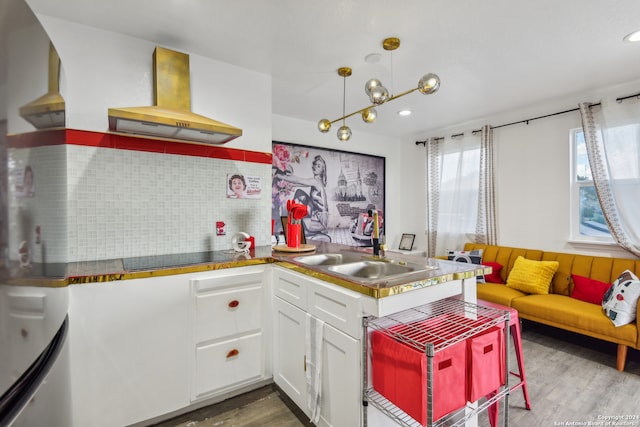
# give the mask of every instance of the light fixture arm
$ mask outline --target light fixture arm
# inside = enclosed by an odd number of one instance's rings
[[[332,124],[351,117],[355,115],[360,114],[365,111],[369,109],[375,108],[376,107],[375,103],[368,106],[353,112],[331,121],[329,122]],[[420,88],[416,87],[394,96],[390,97],[385,103],[387,103],[391,101],[414,92]]]
[[[418,82],[417,87],[412,88],[397,95],[389,94],[387,90],[378,79],[370,79],[365,86],[365,92],[369,97],[372,104],[348,114],[345,114],[346,82],[346,78],[352,74],[351,68],[347,67],[342,67],[338,69],[338,75],[343,77],[343,115],[335,120],[321,119],[318,123],[318,130],[323,133],[329,132],[332,124],[342,121],[342,125],[338,131],[338,138],[342,141],[347,141],[351,135],[351,131],[346,125],[345,120],[357,114],[361,114],[363,120],[367,123],[371,123],[375,121],[377,114],[375,107],[402,97],[411,93],[417,90],[423,94],[432,94],[439,90],[440,84],[440,79],[436,74],[430,73],[424,75]],[[383,41],[383,48],[388,51],[392,51],[398,48],[401,41],[397,38],[388,38]],[[391,63],[391,69],[393,73],[393,63]]]

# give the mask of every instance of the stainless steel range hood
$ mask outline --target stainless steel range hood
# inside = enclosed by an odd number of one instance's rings
[[[233,126],[190,112],[190,86],[189,55],[156,46],[153,56],[154,98],[154,106],[117,108],[108,108],[109,126],[111,131],[137,134],[141,135],[198,142],[212,144],[223,144],[242,135],[242,130]]]
[[[44,129],[65,126],[65,102],[59,92],[60,58],[54,46],[51,42],[49,48],[48,71],[48,92],[44,95],[19,108],[19,115],[29,122],[38,129]]]

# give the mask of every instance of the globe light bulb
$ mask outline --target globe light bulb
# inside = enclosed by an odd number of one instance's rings
[[[375,121],[377,117],[377,111],[373,108],[368,108],[361,113],[362,118],[365,123],[371,123]]]
[[[344,142],[349,140],[351,136],[351,131],[349,127],[345,125],[343,125],[338,129],[337,133],[338,139]]]
[[[318,123],[318,128],[320,132],[325,133],[329,131],[331,127],[331,122],[327,119],[321,119]]]
[[[440,83],[440,78],[436,74],[432,73],[428,73],[421,78],[418,83],[418,90],[423,94],[431,94],[435,92],[439,89]]]
[[[383,86],[379,86],[372,89],[370,96],[370,100],[373,104],[377,105],[381,105],[382,104],[388,100],[389,96],[388,90]]]
[[[365,92],[367,96],[371,96],[371,91],[377,87],[382,86],[382,83],[377,79],[373,78],[369,80],[368,80],[365,85]]]

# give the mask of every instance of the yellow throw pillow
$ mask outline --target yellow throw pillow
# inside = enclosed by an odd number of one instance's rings
[[[536,261],[527,259],[521,256],[518,256],[508,276],[506,285],[511,288],[516,289],[529,294],[548,294],[552,278],[559,266],[558,261]]]

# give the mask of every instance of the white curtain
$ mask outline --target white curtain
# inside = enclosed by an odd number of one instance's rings
[[[580,103],[580,109],[586,146],[594,184],[600,205],[612,236],[619,245],[636,256],[640,256],[640,221],[637,217],[640,213],[640,123],[640,104],[637,100],[615,104],[602,102],[602,108],[591,107],[589,103]]]
[[[426,176],[427,180],[426,185],[427,193],[426,197],[427,205],[427,256],[432,257],[436,256],[436,249],[438,225],[439,199],[441,175],[440,171],[441,157],[441,149],[444,139],[434,138],[429,138],[426,142]]]
[[[496,202],[495,179],[494,149],[493,140],[493,129],[488,125],[484,125],[481,130],[480,160],[479,171],[479,185],[478,208],[475,242],[485,244],[494,245],[498,245],[497,224],[497,211]]]
[[[431,257],[445,254],[447,250],[460,250],[466,242],[497,244],[497,230],[494,167],[493,131],[488,125],[483,127],[480,138],[474,135],[452,137],[448,140],[431,138],[426,142],[427,198],[427,256]]]

